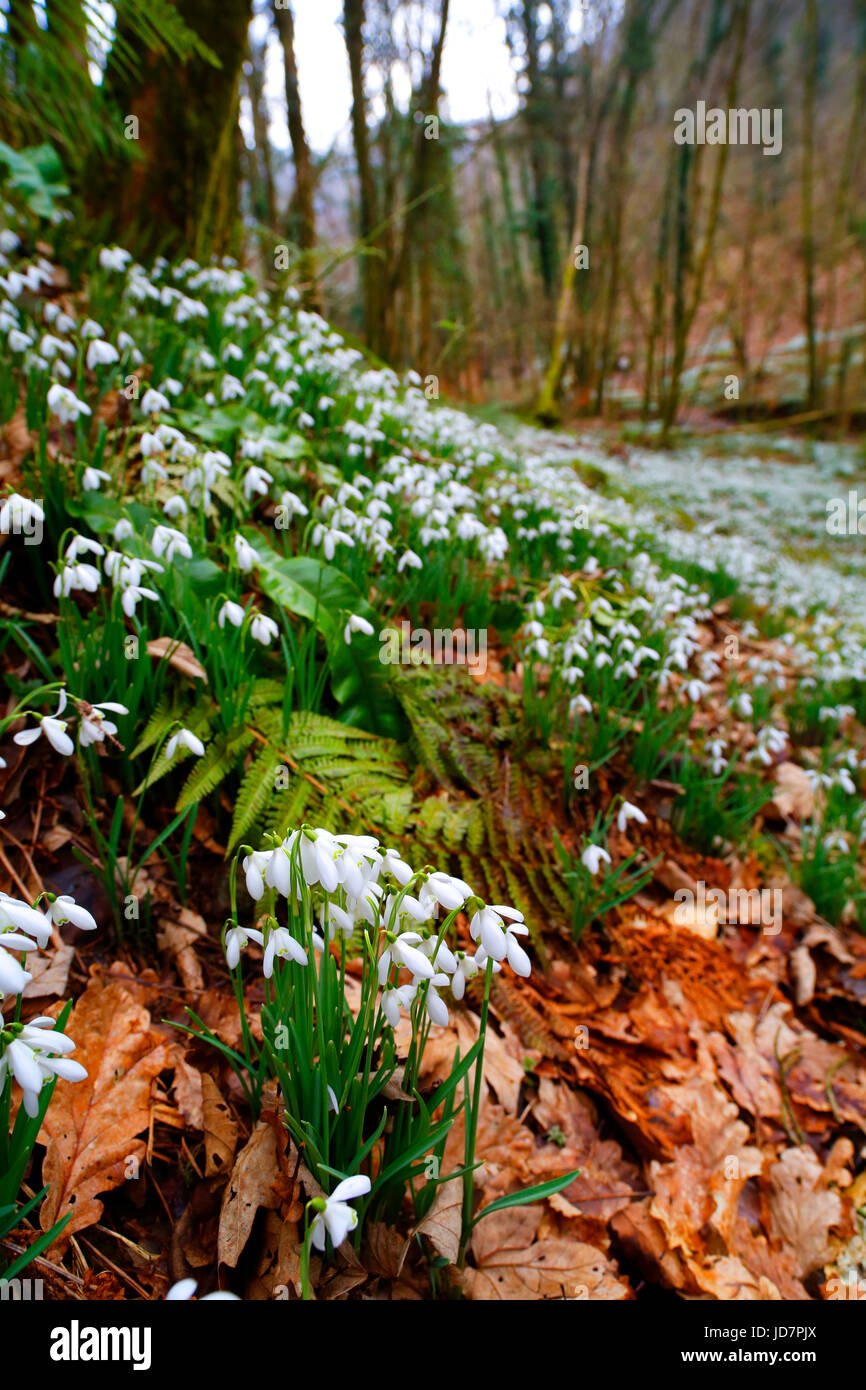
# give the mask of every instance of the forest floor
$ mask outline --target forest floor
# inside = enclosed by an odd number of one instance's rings
[[[402,811],[381,836],[402,844],[487,888],[487,901],[527,904],[534,973],[494,977],[478,1132],[476,1185],[484,1203],[577,1169],[568,1187],[529,1206],[501,1209],[476,1226],[466,1267],[453,1260],[462,1195],[448,1183],[425,1221],[367,1222],[361,1242],[314,1269],[317,1298],[642,1299],[803,1300],[866,1296],[866,943],[862,903],[859,793],[838,807],[866,752],[862,676],[850,673],[866,600],[866,570],[857,537],[828,534],[827,500],[846,497],[858,471],[851,450],[784,437],[719,436],[667,453],[593,435],[569,436],[503,424],[500,447],[519,461],[519,489],[555,518],[562,489],[594,507],[593,553],[544,565],[541,589],[545,625],[559,621],[549,579],[641,611],[639,599],[707,587],[691,631],[694,651],[655,704],[592,758],[589,791],[571,787],[571,766],[582,754],[563,712],[527,732],[537,676],[554,701],[551,648],[521,649],[501,613],[527,598],[524,576],[540,572],[526,537],[525,575],[481,576],[498,604],[482,668],[445,672],[421,714],[404,696],[413,734],[400,746]],[[178,883],[177,863],[158,846],[136,880],[149,905],[147,929],[86,934],[66,923],[30,964],[22,1015],[58,1014],[63,997],[75,1001],[66,1028],[88,1080],[59,1083],[43,1124],[24,1195],[49,1182],[41,1229],[72,1210],[71,1227],[33,1263],[51,1299],[161,1299],[183,1277],[255,1300],[300,1296],[303,1193],[315,1187],[285,1127],[273,1082],[256,1120],[226,1056],[187,1031],[192,1016],[229,1050],[241,1047],[242,1022],[220,935],[230,908],[227,868],[230,823],[241,794],[229,784],[201,792]],[[10,894],[68,893],[106,924],[112,911],[74,765],[39,747],[4,746],[0,859]],[[597,839],[600,813],[624,799],[641,809],[645,823],[605,821],[605,845],[617,865],[639,852],[646,871],[632,895],[581,915],[556,856],[574,864]],[[14,566],[4,580],[3,611],[30,639],[3,651],[7,677],[20,692],[58,639],[58,615]],[[428,1098],[479,1034],[478,989],[470,986],[445,1025],[432,1026],[418,1080]],[[722,734],[760,786],[758,799],[738,801],[715,784],[708,803],[688,780],[692,748]],[[132,854],[164,827],[172,811],[158,793],[137,819],[131,800],[121,812]],[[197,647],[147,649],[186,693],[203,677]],[[261,951],[249,946],[243,1010],[260,1041]],[[103,832],[125,794],[122,777],[106,769],[95,802]],[[483,506],[501,516],[504,475],[473,474]],[[5,481],[21,487],[26,455],[7,427]],[[400,596],[393,612],[435,620],[435,598]],[[309,795],[318,796],[329,773],[294,751]],[[464,1117],[457,1115],[445,1151],[445,1167],[460,1168]],[[37,1237],[34,1216],[6,1241],[13,1256]],[[321,460],[300,470],[312,499],[317,475],[336,485]],[[414,435],[415,458],[429,462],[444,446]],[[360,964],[348,962],[349,1006],[360,997]],[[81,512],[94,535],[116,520]],[[457,941],[470,947],[468,915],[455,919]],[[398,1056],[411,1046],[405,1019],[395,1031]],[[608,696],[594,694],[597,736]],[[677,605],[653,629],[663,643]],[[604,550],[613,531],[628,558]],[[330,426],[309,433],[324,450]],[[81,671],[82,646],[65,676]]]

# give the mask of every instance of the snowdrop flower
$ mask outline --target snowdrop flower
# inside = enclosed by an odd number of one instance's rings
[[[264,938],[262,932],[251,928],[244,928],[237,926],[229,929],[226,933],[225,944],[227,964],[230,969],[235,969],[239,963],[241,950],[247,946],[251,940],[264,947]]]
[[[271,928],[268,932],[266,941],[263,968],[263,974],[266,979],[270,979],[273,974],[275,958],[291,959],[301,965],[307,966],[308,960],[306,951],[285,927],[277,926]]]
[[[617,824],[618,828],[621,833],[625,831],[628,821],[635,820],[640,824],[647,824],[647,817],[639,808],[625,799],[617,815]]]
[[[405,932],[400,935],[389,932],[387,936],[388,944],[380,957],[378,964],[378,976],[380,985],[384,986],[387,981],[392,965],[408,969],[415,978],[431,979],[436,973],[427,956],[418,948],[423,939],[418,932]]]
[[[1,932],[0,937],[0,996],[5,995],[20,994],[32,978],[31,973],[23,969],[19,962],[9,951],[24,952],[37,949],[37,943],[25,936],[11,932]]]
[[[464,997],[466,985],[480,971],[477,959],[459,950],[456,954],[457,962],[457,967],[451,979],[451,988],[453,997],[458,1001]]]
[[[245,615],[245,609],[239,604],[235,602],[227,600],[220,609],[218,616],[218,625],[223,629],[227,620],[233,626],[238,628],[242,625]]]
[[[74,1041],[55,1028],[55,1020],[47,1017],[39,1017],[27,1024],[3,1029],[0,1019],[0,1037],[8,1040],[0,1061],[0,1089],[9,1070],[22,1088],[25,1112],[31,1118],[37,1118],[39,1111],[39,1096],[45,1081],[57,1076],[72,1082],[83,1080],[87,1075],[85,1068],[65,1055],[75,1049]]]
[[[197,1286],[197,1281],[193,1278],[185,1278],[175,1283],[165,1296],[165,1301],[190,1301],[195,1293]],[[241,1301],[238,1296],[228,1291],[216,1290],[195,1301]]]
[[[257,612],[250,623],[250,636],[262,645],[267,646],[279,635],[279,629],[277,623],[266,615]]]
[[[339,876],[336,861],[340,848],[331,832],[318,828],[313,831],[302,830],[299,839],[301,868],[305,882],[311,888],[319,882],[326,893],[333,893],[339,885]],[[296,837],[292,836],[290,840],[292,846]]]
[[[65,550],[65,559],[72,563],[76,562],[81,553],[90,553],[99,556],[104,555],[104,548],[99,542],[80,535],[75,535]]]
[[[576,717],[579,713],[592,713],[592,705],[590,700],[583,694],[579,694],[569,702],[569,714],[572,718]]]
[[[383,871],[391,873],[402,886],[406,886],[414,874],[411,867],[402,859],[397,851],[392,849],[386,849],[382,857],[381,866]]]
[[[111,365],[119,361],[119,353],[110,343],[97,338],[90,343],[86,356],[86,364],[88,369],[92,371],[98,366]]]
[[[155,482],[166,481],[168,477],[168,472],[164,465],[155,457],[148,457],[144,463],[141,470],[141,480],[143,485],[147,486]]]
[[[171,563],[176,553],[184,558],[188,559],[192,558],[192,549],[186,536],[181,532],[173,528],[162,525],[156,525],[151,540],[151,546],[154,554],[159,558],[164,557],[167,562]]]
[[[116,272],[122,272],[132,259],[131,253],[120,247],[106,248],[101,249],[99,255],[99,263],[102,268]]]
[[[706,695],[710,693],[710,686],[703,681],[693,677],[686,685],[686,694],[691,703],[696,704],[700,702]]]
[[[279,506],[283,517],[286,522],[290,522],[294,515],[303,516],[308,515],[308,508],[295,494],[288,490],[282,493]]]
[[[247,890],[252,898],[257,901],[263,897],[265,890],[265,885],[263,875],[271,856],[268,851],[254,851],[243,859],[243,868],[245,873]]]
[[[170,400],[165,394],[151,387],[146,390],[141,400],[140,407],[143,415],[153,415],[170,408]]]
[[[269,486],[273,481],[272,475],[263,468],[255,465],[250,467],[245,475],[243,485],[244,494],[248,502],[254,494],[265,496],[268,494]]]
[[[87,466],[84,471],[82,477],[82,486],[85,491],[96,491],[100,489],[102,482],[111,482],[111,477],[109,473],[91,466]]]
[[[112,531],[112,535],[115,541],[119,543],[128,538],[134,534],[134,529],[132,523],[126,518],[121,518],[116,524]]]
[[[531,971],[531,964],[528,957],[515,939],[515,935],[527,935],[528,931],[521,913],[507,906],[494,905],[485,907],[474,914],[470,922],[470,933],[474,941],[480,941],[486,956],[500,962],[507,958],[516,974],[528,977]]]
[[[424,1001],[427,1014],[432,1022],[441,1026],[447,1026],[449,1019],[447,1006],[438,994],[437,989],[449,985],[449,978],[447,974],[437,973],[429,981]]]
[[[82,589],[87,592],[96,592],[100,584],[100,575],[98,570],[90,564],[65,563],[56,577],[53,587],[55,597],[62,595],[67,596],[75,590]]]
[[[134,584],[128,584],[124,589],[121,599],[121,603],[124,613],[131,618],[139,601],[144,598],[157,601],[159,597],[158,593],[151,589]]]
[[[52,921],[59,926],[70,921],[77,929],[89,931],[98,929],[96,921],[90,912],[80,905],[69,895],[59,895],[48,903],[48,913]]]
[[[422,898],[430,898],[450,912],[461,907],[472,894],[468,885],[461,880],[440,871],[436,871],[428,875],[421,891]]]
[[[173,520],[187,515],[189,510],[185,499],[179,494],[175,494],[167,500],[163,505],[163,510],[166,515]]]
[[[14,735],[14,742],[21,746],[27,746],[35,742],[41,735],[45,736],[55,751],[67,757],[74,752],[74,744],[66,732],[67,722],[59,718],[67,704],[66,690],[60,690],[57,710],[54,716],[34,716],[40,721],[35,729],[22,730]]]
[[[8,933],[24,933],[28,937],[32,937],[37,944],[44,947],[50,938],[51,932],[50,922],[45,915],[29,905],[11,897],[4,892],[0,892],[0,940],[10,943]],[[18,949],[34,949],[34,941],[28,945]]]
[[[349,1201],[367,1194],[371,1188],[370,1179],[363,1175],[356,1175],[340,1182],[329,1197],[322,1199],[314,1199],[312,1204],[317,1212],[310,1231],[311,1246],[322,1252],[326,1250],[326,1236],[330,1236],[333,1246],[339,1247],[348,1234],[358,1226],[357,1212],[348,1205]]]
[[[847,836],[843,833],[838,831],[824,837],[823,842],[823,847],[826,852],[831,853],[836,851],[846,855],[849,851],[850,847]]]
[[[413,982],[400,986],[386,984],[381,999],[381,1006],[387,1020],[392,1027],[396,1028],[399,1024],[402,1010],[409,1012],[417,990],[417,983]]]
[[[39,345],[39,352],[42,358],[52,362],[60,354],[67,357],[73,357],[76,351],[72,345],[50,334],[44,334]]]
[[[313,548],[322,543],[325,560],[330,562],[333,558],[338,544],[344,544],[354,548],[355,543],[354,539],[344,531],[327,528],[318,522],[313,531],[312,540]]]
[[[237,563],[241,571],[245,573],[250,571],[257,562],[257,556],[254,548],[239,534],[234,537],[234,546]]]
[[[49,409],[59,420],[63,424],[77,421],[80,415],[88,415],[92,413],[90,407],[76,397],[70,389],[55,382],[49,389],[46,398]]]
[[[734,701],[734,707],[737,713],[743,718],[752,718],[753,708],[751,697],[749,693],[744,691],[739,694]]]
[[[705,743],[705,754],[713,776],[719,776],[729,764],[723,755],[727,745],[725,740],[718,738]]]
[[[611,864],[611,857],[605,849],[594,844],[589,844],[581,855],[581,862],[592,876],[597,875],[603,863]]]
[[[105,710],[110,713],[129,714],[128,708],[116,702],[104,702],[101,706],[79,707],[80,716],[79,739],[82,748],[105,740],[106,736],[111,737],[117,733],[117,726],[111,721],[105,718]]]
[[[407,549],[400,558],[397,564],[397,572],[401,574],[406,566],[416,569],[423,569],[423,562],[417,554],[412,549]]]
[[[185,747],[197,757],[201,757],[205,750],[204,745],[200,739],[188,729],[181,727],[171,737],[165,747],[165,758],[169,762],[179,747]]]
[[[351,614],[344,628],[344,640],[347,644],[351,644],[352,634],[359,631],[365,635],[372,635],[374,632],[374,628],[367,620],[360,616],[355,614]]]
[[[26,333],[16,328],[12,328],[8,335],[7,344],[10,350],[14,353],[20,353],[25,351],[33,344],[33,338]]]
[[[11,493],[0,507],[0,533],[6,535],[13,533],[28,532],[33,525],[39,528],[44,524],[44,512],[40,504],[32,499],[24,497],[16,493]]]

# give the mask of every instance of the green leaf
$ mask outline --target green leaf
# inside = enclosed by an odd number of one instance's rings
[[[480,1210],[472,1220],[473,1227],[485,1216],[499,1211],[533,1203],[554,1195],[572,1183],[579,1175],[581,1170],[573,1170],[572,1172],[561,1177],[505,1196],[496,1200]]]

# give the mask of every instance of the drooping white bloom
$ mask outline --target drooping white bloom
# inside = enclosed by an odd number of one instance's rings
[[[37,716],[39,723],[35,729],[22,730],[14,735],[14,741],[21,746],[27,746],[35,742],[42,734],[56,751],[65,757],[71,755],[74,750],[73,741],[66,732],[67,722],[59,718],[66,706],[67,699],[65,690],[60,690],[57,710],[54,716]]]
[[[77,421],[80,415],[91,415],[91,409],[86,403],[78,399],[70,389],[55,382],[49,389],[47,395],[47,403],[50,411],[64,424]]]
[[[350,644],[354,632],[360,632],[368,636],[373,634],[374,630],[373,626],[364,618],[355,614],[351,614],[344,628],[344,639],[346,644]]]
[[[327,1246],[326,1238],[328,1234],[335,1248],[339,1246],[350,1232],[356,1228],[358,1223],[358,1213],[347,1203],[368,1193],[371,1188],[370,1179],[364,1175],[356,1175],[340,1182],[329,1197],[324,1199],[324,1209],[318,1212],[311,1226],[310,1237],[313,1247],[324,1253]]]
[[[384,986],[387,981],[392,965],[405,967],[418,979],[431,979],[436,972],[427,956],[418,948],[423,939],[418,932],[405,932],[391,940],[393,933],[389,934],[389,942],[378,961],[378,977],[380,985]]]
[[[447,974],[437,972],[428,983],[424,1001],[427,1013],[431,1021],[441,1026],[447,1026],[449,1017],[447,1006],[438,994],[437,989],[449,985],[449,978]]]
[[[264,945],[263,933],[255,929],[237,926],[231,928],[226,932],[225,943],[227,963],[230,969],[236,968],[239,962],[241,950],[248,945],[250,940],[255,941],[260,947]]]
[[[204,745],[200,739],[188,729],[182,727],[171,736],[165,748],[165,760],[171,760],[178,748],[183,747],[187,749],[197,757],[201,757],[205,750]]]
[[[6,1072],[10,1070],[22,1089],[25,1112],[34,1119],[39,1113],[39,1095],[45,1081],[57,1076],[72,1082],[83,1080],[87,1075],[85,1068],[66,1055],[75,1049],[74,1041],[55,1028],[55,1020],[48,1017],[38,1017],[18,1030],[0,1057],[0,1090],[4,1084]]]
[[[591,843],[586,848],[581,857],[581,862],[592,876],[597,875],[603,863],[611,864],[611,857],[603,847]]]
[[[98,570],[92,565],[84,563],[65,563],[56,576],[53,588],[54,597],[67,596],[78,588],[88,592],[96,592],[100,584],[100,575]]]
[[[34,522],[40,528],[44,523],[44,512],[39,502],[12,492],[5,500],[0,508],[0,534],[16,534],[29,531]]]
[[[269,645],[273,639],[279,635],[279,629],[277,623],[266,615],[257,612],[250,623],[250,634],[253,639],[265,646]]]
[[[48,913],[54,923],[59,926],[70,921],[77,929],[89,931],[97,929],[97,922],[89,911],[79,904],[69,895],[60,895],[48,904]]]
[[[619,810],[617,817],[617,825],[620,832],[625,832],[628,821],[635,820],[639,824],[647,824],[647,818],[641,809],[626,800],[624,800],[622,805]]]
[[[111,482],[111,475],[105,471],[91,466],[87,466],[82,475],[82,486],[85,491],[98,491],[103,482]]]
[[[234,537],[234,548],[238,566],[242,572],[249,572],[257,562],[257,556],[254,549],[244,537],[239,534]]]
[[[159,597],[158,593],[151,589],[134,584],[129,584],[124,589],[121,599],[121,603],[123,610],[129,617],[133,616],[137,603],[144,598],[156,601]]]
[[[255,851],[251,854],[244,857],[243,866],[245,873],[247,890],[256,902],[263,897],[265,891],[264,872],[270,862],[271,854],[266,851]]]
[[[183,533],[174,528],[162,525],[156,525],[151,540],[151,547],[155,555],[159,558],[164,557],[167,563],[171,563],[175,555],[180,554],[183,558],[192,559],[192,549],[188,539]]]
[[[175,1283],[165,1296],[165,1301],[189,1301],[193,1299],[197,1286],[197,1281],[193,1278],[185,1278]],[[216,1290],[203,1296],[195,1301],[241,1301],[237,1295],[228,1291]]]
[[[245,611],[241,604],[228,600],[222,605],[218,615],[218,625],[223,629],[227,621],[237,628],[242,625],[245,615]]]
[[[132,259],[131,253],[120,247],[105,248],[100,249],[99,256],[99,263],[102,268],[116,272],[123,272]]]
[[[460,908],[471,894],[471,890],[468,885],[461,880],[441,871],[436,871],[428,875],[422,889],[422,894],[431,896],[441,906],[449,912]]]
[[[499,962],[507,958],[515,973],[527,977],[531,970],[529,958],[515,939],[515,935],[527,935],[529,930],[524,923],[523,914],[512,908],[502,905],[489,905],[474,914],[470,924],[470,933],[473,940],[480,942],[487,956]]]
[[[254,494],[258,495],[267,496],[270,484],[274,481],[272,475],[261,467],[254,465],[249,468],[244,476],[243,489],[245,497],[249,500]]]
[[[96,338],[89,344],[86,356],[86,364],[89,370],[95,370],[97,366],[112,365],[119,361],[119,354],[114,346],[103,340]]]
[[[451,979],[451,988],[453,997],[458,1001],[464,997],[466,985],[478,972],[480,968],[476,958],[468,955],[459,950],[456,954],[457,960],[457,967]]]
[[[143,415],[153,415],[170,408],[170,400],[165,394],[151,387],[146,390],[141,400],[140,407]]]
[[[307,953],[301,945],[291,934],[287,928],[280,926],[271,928],[266,938],[263,968],[263,974],[266,979],[270,979],[273,973],[275,958],[291,959],[300,964],[306,966],[308,962]]]

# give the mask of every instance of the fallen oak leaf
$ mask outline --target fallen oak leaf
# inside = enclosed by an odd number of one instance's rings
[[[126,1178],[136,1174],[146,1146],[135,1138],[149,1126],[152,1080],[173,1061],[173,1048],[150,1027],[150,1015],[118,984],[93,980],[76,1004],[65,1030],[76,1043],[76,1057],[89,1073],[86,1080],[74,1084],[59,1079],[38,1138],[46,1147],[41,1176],[49,1190],[40,1212],[41,1229],[48,1230],[62,1216],[72,1211],[72,1218],[52,1246],[53,1252],[63,1251],[71,1235],[99,1221],[104,1207],[96,1196],[118,1186]]]
[[[165,659],[178,670],[192,679],[197,679],[207,684],[207,674],[188,645],[172,638],[162,637],[148,641],[146,648],[148,654],[161,660]]]
[[[440,1184],[429,1212],[417,1228],[417,1233],[425,1235],[430,1239],[438,1254],[445,1258],[449,1264],[455,1264],[458,1259],[462,1226],[463,1180],[457,1177]],[[399,1267],[395,1273],[400,1273]]]
[[[228,1173],[234,1156],[239,1126],[232,1117],[227,1104],[213,1078],[207,1073],[203,1073],[201,1078],[202,1086],[202,1112],[206,1159],[205,1173],[207,1177]]]
[[[618,1279],[614,1265],[598,1249],[566,1236],[536,1237],[542,1212],[537,1207],[509,1209],[496,1213],[479,1224],[471,1238],[476,1267],[463,1272],[463,1285],[470,1298],[483,1301],[578,1298],[593,1300],[620,1301],[630,1298],[630,1287]]]
[[[228,1184],[224,1192],[219,1226],[218,1261],[235,1268],[248,1240],[259,1208],[274,1210],[280,1206],[282,1199],[276,1185],[281,1176],[280,1147],[285,1152],[288,1136],[284,1127],[263,1119],[257,1123],[247,1143],[238,1155]]]

